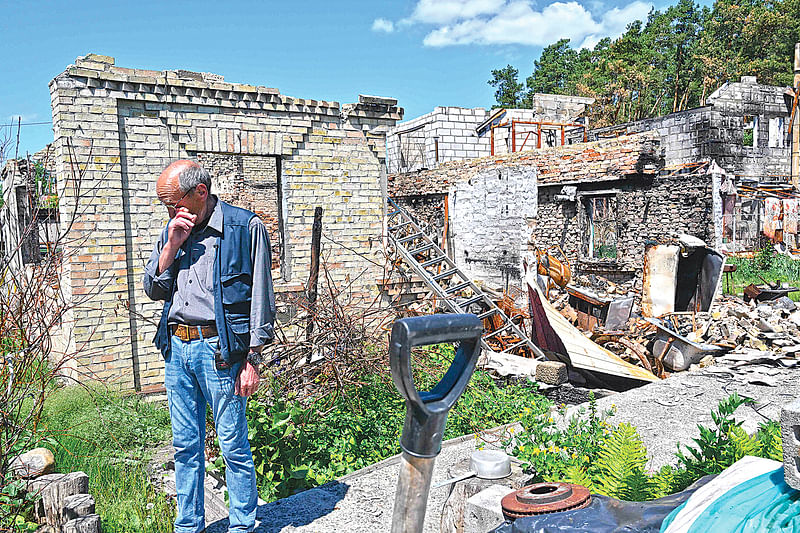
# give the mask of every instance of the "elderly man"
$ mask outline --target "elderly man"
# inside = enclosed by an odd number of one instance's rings
[[[182,160],[171,164],[161,173],[156,186],[157,197],[166,207],[170,218],[145,267],[144,290],[151,299],[165,302],[155,341],[165,360],[165,381],[172,424],[177,492],[176,533],[196,533],[205,530],[204,505],[204,455],[206,403],[210,403],[226,468],[226,479],[230,502],[230,532],[245,532],[254,530],[257,498],[256,480],[245,414],[246,398],[257,390],[259,379],[258,368],[262,346],[272,341],[275,310],[272,282],[269,238],[265,226],[252,212],[229,205],[210,194],[211,180],[208,172],[192,161]]]

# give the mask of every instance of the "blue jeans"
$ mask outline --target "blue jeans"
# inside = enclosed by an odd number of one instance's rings
[[[173,335],[171,339],[171,354],[165,365],[165,386],[167,391],[175,452],[175,464],[177,499],[177,512],[174,533],[198,533],[205,529],[204,498],[206,403],[211,405],[215,426],[226,468],[226,481],[229,497],[229,532],[249,532],[255,528],[257,497],[255,470],[249,442],[246,415],[246,398],[234,394],[236,377],[241,363],[234,364],[227,370],[217,370],[213,355],[219,344],[218,336],[186,342]]]

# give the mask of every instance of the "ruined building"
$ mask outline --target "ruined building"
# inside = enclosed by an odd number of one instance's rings
[[[100,293],[87,304],[75,308],[63,319],[67,353],[81,349],[73,370],[135,390],[158,391],[163,385],[163,361],[151,342],[162,305],[149,301],[140,286],[144,265],[168,216],[155,194],[156,177],[170,161],[181,158],[197,159],[217,177],[211,192],[257,212],[270,228],[276,293],[300,290],[308,277],[314,207],[323,207],[325,238],[323,253],[335,281],[351,280],[353,291],[373,292],[378,268],[385,193],[385,135],[403,115],[395,99],[361,95],[353,104],[289,97],[272,88],[227,82],[219,75],[178,70],[154,71],[115,66],[114,58],[92,54],[78,59],[50,83],[53,114],[55,165],[61,196],[59,207],[63,219],[77,203],[78,217],[64,253],[62,287],[69,297]]]
[[[613,278],[632,279],[641,268],[645,241],[683,231],[713,242],[715,230],[713,211],[713,178],[703,173],[673,174],[662,172],[663,159],[659,136],[654,131],[612,139],[443,164],[437,169],[389,176],[389,194],[402,206],[410,210],[430,233],[438,236],[448,253],[469,276],[505,288],[519,282],[523,254],[536,247],[542,250],[559,245],[573,262],[573,268],[580,273],[601,273]]]
[[[51,144],[46,148],[28,157],[9,160],[0,171],[0,182],[2,195],[0,205],[0,263],[18,271],[26,265],[38,264],[44,256],[57,252],[55,245],[59,232],[59,221],[57,188]]]
[[[653,131],[579,144],[442,164],[438,169],[389,176],[389,193],[398,204],[409,211],[467,275],[503,290],[521,285],[522,263],[525,252],[561,250],[569,260],[573,274],[597,274],[618,282],[640,281],[646,243],[685,233],[699,238],[714,246],[722,241],[725,172],[713,162],[697,164],[682,170],[665,169],[660,136]]]
[[[524,249],[560,246],[580,273],[596,273],[623,280],[634,278],[640,267],[645,241],[681,232],[692,234],[719,248],[735,251],[761,246],[763,231],[792,245],[797,245],[797,199],[791,197],[789,125],[793,94],[785,88],[758,84],[754,77],[743,77],[740,83],[727,83],[709,96],[705,106],[661,117],[586,131],[575,124],[589,125],[580,115],[593,100],[539,94],[539,106],[533,110],[498,110],[481,121],[472,111],[438,107],[436,112],[398,125],[389,134],[390,195],[412,211],[442,239],[459,266],[477,277],[505,287],[518,276]],[[535,115],[534,120],[522,121],[521,112]],[[592,142],[582,144],[584,132]]]
[[[654,118],[591,130],[588,135],[592,140],[626,134],[654,130],[658,132],[665,152],[665,165],[672,166],[712,159],[724,169],[742,181],[790,183],[790,168],[791,144],[788,135],[793,96],[783,87],[758,84],[755,76],[743,76],[740,82],[726,83],[707,98],[707,105]]]
[[[390,173],[399,173],[436,168],[441,163],[546,147],[561,146],[585,141],[589,124],[585,115],[586,107],[595,101],[591,98],[545,94],[534,94],[532,109],[496,109],[448,107],[438,107],[432,112],[399,124],[389,132],[387,139],[387,165]]]

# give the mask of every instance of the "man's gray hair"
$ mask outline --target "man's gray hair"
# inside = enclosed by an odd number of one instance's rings
[[[190,166],[181,172],[178,177],[180,190],[185,193],[194,188],[201,183],[205,185],[210,193],[211,185],[211,178],[209,173],[205,169],[198,165],[196,166]]]

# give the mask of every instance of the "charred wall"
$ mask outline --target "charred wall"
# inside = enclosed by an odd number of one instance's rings
[[[590,132],[591,140],[619,134],[656,130],[660,136],[667,166],[684,164],[713,159],[727,171],[747,180],[764,178],[768,181],[785,181],[790,172],[790,144],[787,137],[791,107],[783,87],[758,84],[755,77],[743,76],[741,82],[725,84],[708,98],[708,105],[663,116],[597,129]]]
[[[531,242],[541,249],[556,245],[560,246],[571,260],[577,273],[592,273],[623,281],[636,277],[642,268],[645,244],[649,240],[659,240],[681,233],[688,233],[713,244],[714,232],[712,209],[712,187],[711,176],[704,174],[678,174],[636,178],[601,184],[585,183],[577,185],[573,200],[565,200],[560,186],[540,186],[538,193],[538,215],[531,231]],[[616,257],[592,257],[588,248],[590,219],[587,203],[597,197],[615,198],[613,223],[616,227]]]

